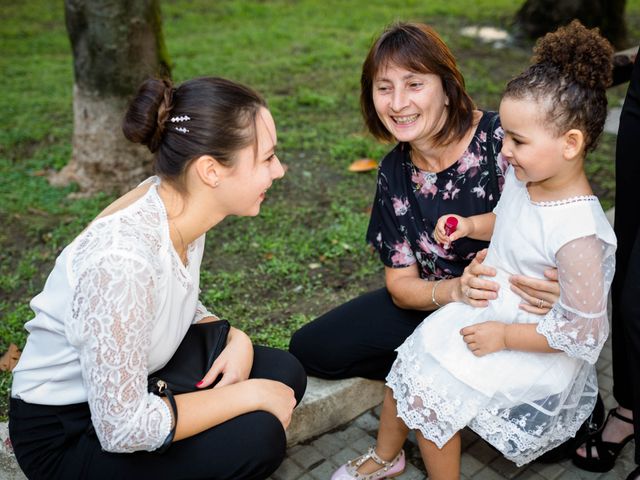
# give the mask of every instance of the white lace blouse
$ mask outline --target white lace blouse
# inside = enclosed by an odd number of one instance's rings
[[[13,373],[12,397],[34,404],[61,405],[88,402],[95,431],[105,451],[126,452],[157,449],[163,442],[171,429],[171,413],[163,400],[147,391],[147,375],[165,365],[176,350],[190,324],[212,314],[199,302],[199,272],[204,246],[204,234],[189,246],[187,267],[183,265],[172,245],[166,211],[157,191],[160,180],[152,176],[147,193],[129,206],[113,214],[96,220],[60,253],[42,292],[33,299],[30,305],[36,316],[25,325],[29,335],[23,353]]]

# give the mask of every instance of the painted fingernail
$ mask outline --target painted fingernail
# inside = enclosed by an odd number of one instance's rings
[[[200,382],[196,383],[195,387],[196,385],[196,387],[200,387],[204,382],[202,379]]]

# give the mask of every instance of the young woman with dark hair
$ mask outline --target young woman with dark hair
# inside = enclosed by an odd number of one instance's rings
[[[175,88],[170,82],[150,78],[141,86],[126,115],[122,129],[129,140],[147,145],[155,158],[156,174],[111,204],[61,252],[42,292],[30,302],[36,316],[25,325],[30,334],[14,375],[9,416],[10,435],[19,465],[30,479],[81,478],[264,479],[276,469],[285,456],[285,433],[294,407],[304,393],[307,377],[297,360],[287,352],[253,345],[246,333],[231,327],[225,348],[191,393],[175,394],[175,403],[148,391],[147,377],[168,363],[192,324],[220,320],[198,301],[200,268],[206,233],[229,215],[256,216],[272,182],[285,175],[276,153],[277,136],[274,121],[263,99],[250,88],[220,78],[208,77],[188,81]],[[220,374],[222,378],[214,388],[208,388]]]

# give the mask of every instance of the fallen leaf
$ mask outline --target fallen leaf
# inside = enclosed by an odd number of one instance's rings
[[[354,172],[364,172],[374,170],[378,168],[378,162],[372,159],[368,158],[362,158],[364,159],[359,159],[353,162],[348,168],[349,171]]]
[[[9,347],[7,351],[0,359],[0,371],[12,371],[18,361],[20,357],[21,352],[16,345],[12,343]]]
[[[27,211],[30,213],[41,216],[45,216],[46,217],[50,215],[50,214],[42,210],[32,207],[27,207]]]

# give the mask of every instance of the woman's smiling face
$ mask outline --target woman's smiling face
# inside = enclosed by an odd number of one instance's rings
[[[435,74],[414,72],[393,64],[389,64],[378,72],[373,83],[373,100],[376,111],[381,121],[397,141],[410,143],[416,147],[429,141],[442,127],[447,117],[447,111],[448,99],[443,88],[441,78]]]
[[[227,200],[226,210],[228,215],[247,216],[254,216],[259,213],[261,204],[265,198],[266,192],[274,181],[284,176],[284,170],[276,153],[277,140],[275,123],[271,114],[266,108],[261,108],[256,117],[255,123],[256,133],[256,144],[250,145],[239,151],[233,166],[228,169],[228,173],[218,188]]]

